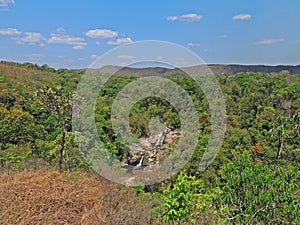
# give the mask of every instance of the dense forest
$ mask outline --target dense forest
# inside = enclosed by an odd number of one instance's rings
[[[206,147],[212,129],[210,121],[211,116],[208,101],[202,90],[193,79],[183,73],[170,74],[165,76],[183,88],[189,95],[196,107],[199,119],[199,136],[197,146],[192,156],[181,171],[169,179],[156,184],[148,185],[139,182],[127,187],[113,183],[96,174],[80,150],[84,146],[90,146],[89,140],[86,136],[72,131],[72,111],[74,94],[84,71],[64,69],[55,69],[28,63],[21,64],[1,61],[0,66],[0,215],[0,224],[242,224],[300,224],[300,88],[300,75],[284,71],[278,73],[256,72],[241,72],[234,75],[221,74],[216,76],[225,97],[227,114],[225,139],[215,161],[204,171],[199,171],[198,167]],[[112,104],[122,88],[140,77],[134,76],[112,76],[99,93],[96,106],[95,121],[99,136],[113,157],[122,162],[129,161],[131,151],[117,137],[112,126],[111,117]],[[175,108],[168,102],[160,98],[148,97],[136,103],[130,113],[130,129],[137,138],[146,138],[150,136],[149,123],[152,118],[162,118],[166,126],[174,133],[181,130],[181,122]],[[177,144],[179,137],[158,148],[172,155],[172,149]]]

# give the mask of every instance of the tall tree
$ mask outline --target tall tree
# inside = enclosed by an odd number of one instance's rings
[[[45,87],[41,89],[40,89],[37,94],[39,99],[47,109],[48,110],[55,115],[60,125],[61,131],[61,139],[59,152],[58,163],[58,169],[60,173],[62,170],[63,158],[63,154],[65,147],[66,135],[68,123],[71,121],[72,104],[72,100],[73,98],[72,93],[69,92],[60,87],[51,88],[49,87]]]

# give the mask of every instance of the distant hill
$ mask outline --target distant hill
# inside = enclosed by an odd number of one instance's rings
[[[57,80],[59,74],[66,73],[71,73],[82,74],[87,70],[85,69],[74,70],[60,69],[56,70],[45,65],[41,66],[35,65],[37,64],[27,63],[20,64],[20,63],[0,61],[0,87],[2,91],[4,90],[11,89],[1,80],[5,79],[13,84],[12,86],[23,85],[25,89],[30,89],[38,87],[46,83],[51,83]],[[241,65],[235,64],[229,65],[215,64],[211,64],[207,67],[216,75],[221,74],[234,75],[240,72],[254,72],[277,73],[284,71],[288,71],[293,74],[300,74],[300,65],[295,66],[289,65],[279,65],[275,66],[263,65]],[[112,66],[106,66],[100,70],[102,71],[111,72],[116,72],[116,75],[129,76],[165,76],[182,72],[181,68],[174,68],[174,69],[158,67],[135,68]],[[194,67],[184,68],[189,70],[208,68],[205,66],[196,66]],[[96,70],[90,69],[92,72]]]
[[[235,75],[236,73],[243,72],[257,72],[274,73],[278,73],[282,71],[288,71],[293,74],[300,74],[300,65],[295,66],[287,65],[267,66],[269,65],[221,65],[215,64],[213,65],[209,65],[210,69],[215,73],[213,74],[220,74]]]
[[[300,74],[300,65],[295,66],[287,65],[267,66],[269,65],[227,65],[215,64],[211,64],[207,66],[215,75],[222,74],[226,74],[231,76],[236,74],[240,72],[256,72],[275,73],[279,73],[283,71],[288,71],[293,74]],[[106,66],[102,68],[101,67],[101,71],[110,72],[116,72],[116,75],[129,76],[166,76],[171,74],[182,73],[182,70],[179,68],[174,68],[174,69],[158,67],[138,68],[121,67],[113,66]],[[197,66],[193,67],[184,68],[189,70],[208,68],[205,66]],[[95,70],[90,70],[93,71]]]

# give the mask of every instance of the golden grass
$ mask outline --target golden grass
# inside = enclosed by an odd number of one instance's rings
[[[13,174],[3,173],[0,177],[0,224],[65,224],[150,224],[150,209],[149,202],[140,199],[132,189],[110,183],[96,175],[89,175],[83,172],[78,172],[71,174],[60,174],[55,171],[40,170],[36,171],[29,170]]]

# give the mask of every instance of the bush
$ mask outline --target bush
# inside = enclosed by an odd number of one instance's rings
[[[165,207],[164,220],[169,221],[174,221],[178,222],[182,220],[185,221],[191,218],[189,218],[194,212],[196,208],[192,208],[193,204],[192,203],[198,200],[200,196],[200,194],[203,190],[203,184],[202,180],[197,180],[194,176],[189,176],[184,172],[180,172],[175,185],[173,187],[169,186],[163,191],[162,200],[164,207]]]

